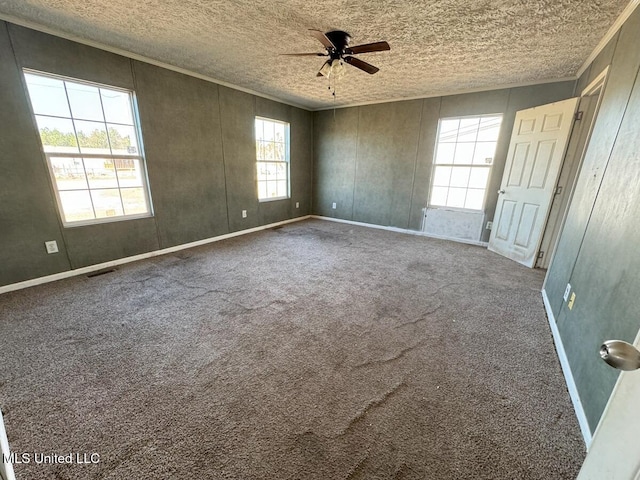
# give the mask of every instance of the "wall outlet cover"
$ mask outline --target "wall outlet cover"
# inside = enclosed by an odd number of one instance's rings
[[[296,202],[295,204],[295,208],[298,209],[299,207],[299,202]]]
[[[488,230],[492,230],[493,223],[492,221],[488,221],[486,225],[486,229]]]
[[[247,210],[242,210],[242,218],[247,218]]]
[[[48,254],[58,253],[59,251],[58,246],[56,241],[55,240],[53,241],[49,241],[45,242],[45,244],[46,250]]]
[[[332,204],[332,208],[335,209],[336,209],[337,205],[336,202],[333,202]]]

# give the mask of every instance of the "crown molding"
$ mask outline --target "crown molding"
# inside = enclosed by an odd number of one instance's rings
[[[274,101],[311,112],[313,109],[266,94],[201,74],[157,60],[122,49],[79,37],[57,29],[48,27],[10,15],[0,13],[0,19],[13,24],[62,38],[71,41],[106,51],[132,59],[153,65],[219,85],[230,88],[259,97]]]
[[[577,70],[576,77],[579,78],[583,74],[599,54],[605,47],[640,4],[640,0],[631,0],[627,6],[619,16],[598,44],[587,58],[581,67]]]
[[[532,86],[553,83],[568,81],[577,81],[577,76],[566,77],[558,78],[515,83],[488,87],[482,87],[475,89],[467,89],[447,91],[432,95],[427,95],[408,97],[400,97],[386,100],[363,102],[337,106],[322,107],[311,110],[314,111],[324,111],[337,109],[363,106],[379,104],[397,102],[415,100],[433,98],[484,92],[515,88]]]

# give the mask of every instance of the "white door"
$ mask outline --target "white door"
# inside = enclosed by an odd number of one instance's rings
[[[534,266],[554,194],[554,192],[574,122],[574,116],[578,103],[578,97],[521,111],[516,115],[489,243],[489,249],[529,267]]]
[[[599,480],[604,479],[627,480],[640,480],[640,370],[621,373],[598,427],[577,480]],[[635,347],[640,349],[640,334],[636,340]]]
[[[11,462],[10,461],[10,453],[9,446],[5,429],[2,416],[2,412],[0,410],[0,454],[3,456],[0,460],[0,478],[4,480],[14,480],[15,478]]]

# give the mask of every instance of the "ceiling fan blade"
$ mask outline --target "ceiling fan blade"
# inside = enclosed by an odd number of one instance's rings
[[[326,53],[286,53],[284,54],[280,54],[278,55],[285,56],[328,56],[328,54]]]
[[[328,37],[322,31],[313,29],[310,29],[311,34],[323,44],[326,48],[331,49],[336,49],[335,45],[334,45]]]
[[[380,41],[382,42],[377,42],[349,47],[345,51],[350,54],[355,54],[373,52],[386,51],[390,50],[389,44],[385,41]]]
[[[374,74],[380,70],[376,67],[355,57],[347,56],[344,57],[344,61],[350,64],[355,67],[360,69],[370,74]]]

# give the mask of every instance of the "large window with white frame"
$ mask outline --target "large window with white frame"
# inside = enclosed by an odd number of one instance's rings
[[[151,216],[152,212],[145,165],[134,107],[135,98],[132,91],[29,70],[25,70],[24,74],[31,103],[46,160],[52,179],[62,220],[65,226],[72,226]]]
[[[503,115],[483,115],[440,119],[434,161],[430,199],[429,206],[451,207],[474,210],[483,210],[486,190],[494,158]]]
[[[255,117],[256,154],[257,164],[257,180],[258,200],[264,201],[290,198],[289,171],[289,123],[260,117]]]

